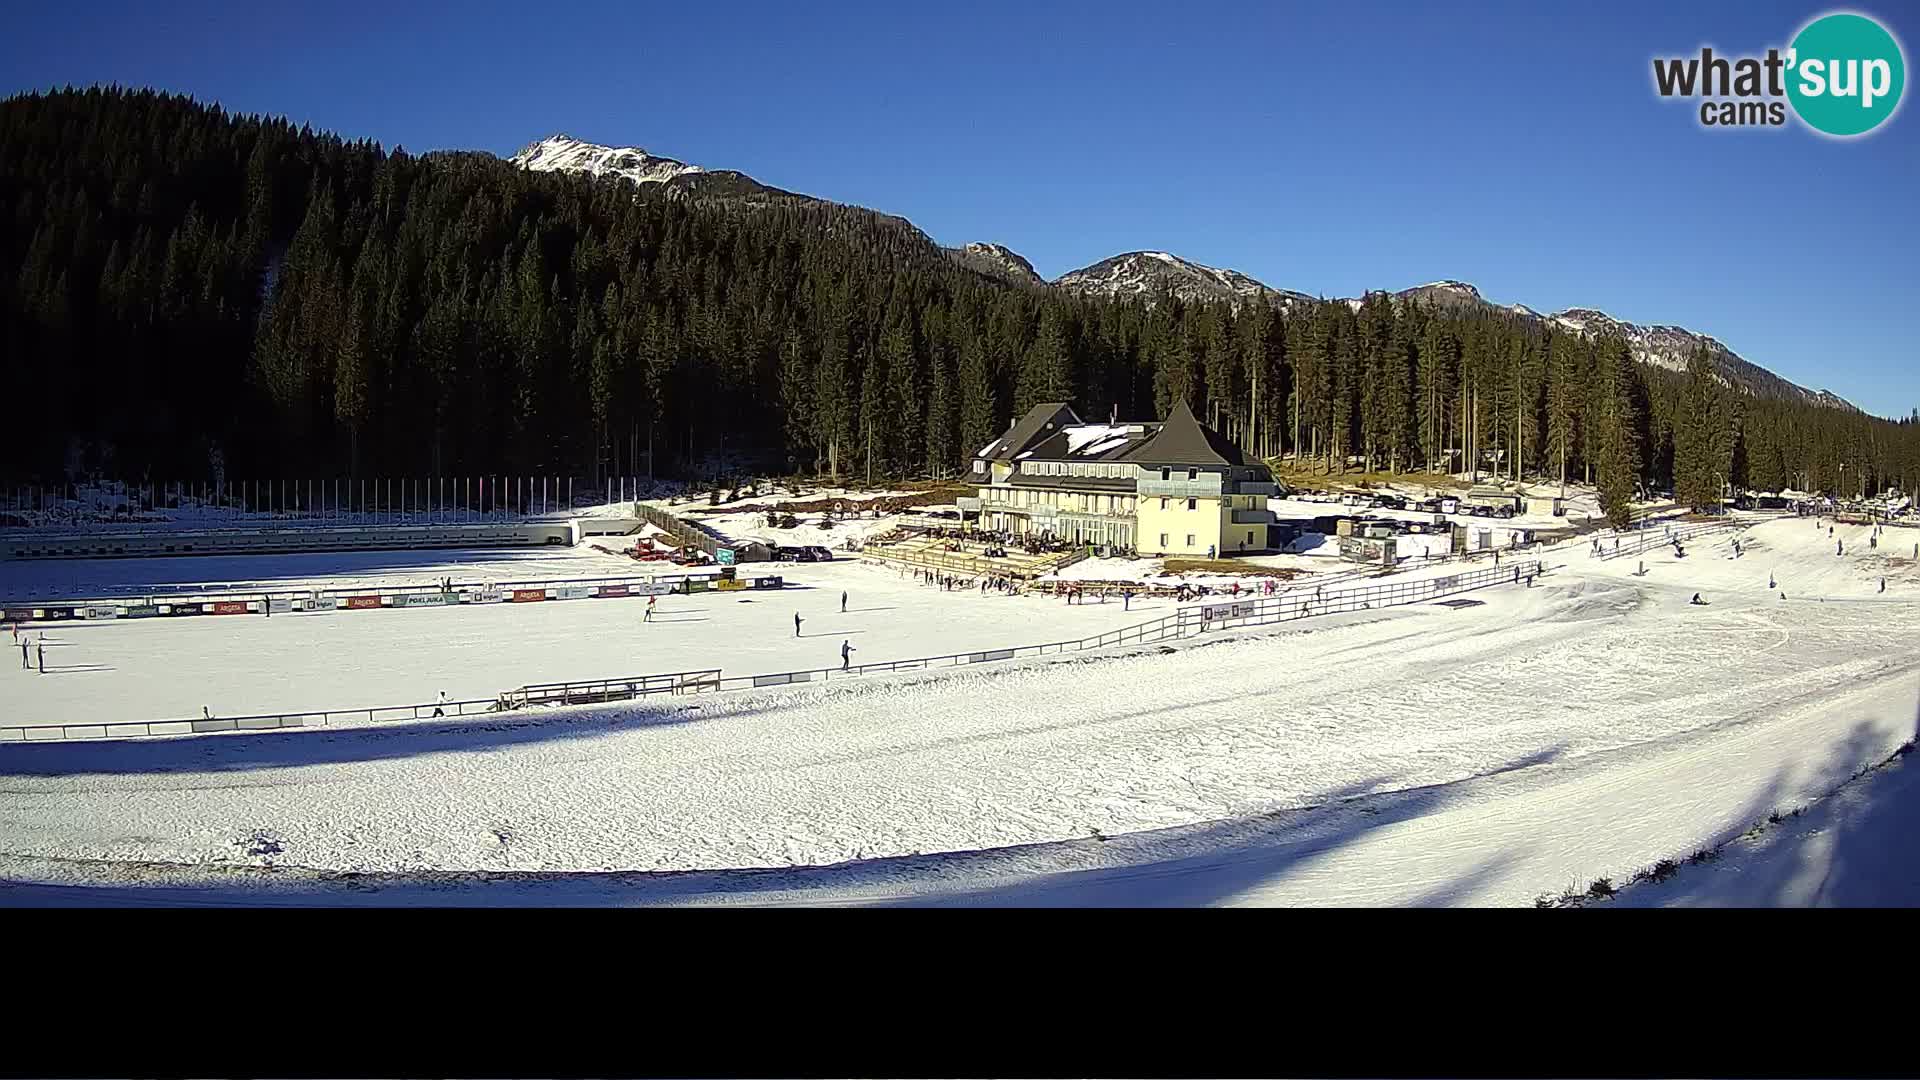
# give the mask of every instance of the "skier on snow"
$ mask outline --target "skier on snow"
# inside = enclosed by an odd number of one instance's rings
[[[801,637],[801,631],[802,617],[796,612],[794,616],[795,634],[796,638]]]
[[[843,640],[842,650],[841,648],[843,662],[842,667],[843,671],[848,670],[850,665],[850,655],[852,651],[855,651],[848,641]]]
[[[841,599],[841,609],[842,613],[846,613],[848,598],[848,592],[843,591]]]

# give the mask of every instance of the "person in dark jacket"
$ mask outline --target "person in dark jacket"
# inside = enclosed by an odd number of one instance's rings
[[[795,634],[796,638],[801,636],[802,617],[796,612],[794,616]]]
[[[848,595],[847,591],[843,591],[841,599],[841,610],[844,614],[847,609]]]
[[[850,655],[852,651],[855,651],[848,641],[843,640],[842,651],[842,670],[849,670],[850,664]]]

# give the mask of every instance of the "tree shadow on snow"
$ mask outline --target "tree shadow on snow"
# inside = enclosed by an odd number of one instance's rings
[[[1912,752],[1891,764],[1856,777],[1863,767],[1881,764],[1887,755],[1887,738],[1871,720],[1862,720],[1813,767],[1810,778],[1795,779],[1799,770],[1782,768],[1743,810],[1739,822],[1702,847],[1722,846],[1717,857],[1698,863],[1683,861],[1673,876],[1664,882],[1640,884],[1620,895],[1619,906],[1735,906],[1739,907],[1812,906],[1908,906],[1920,904],[1920,850],[1912,839],[1920,824],[1920,764]],[[1906,738],[1920,740],[1920,704],[1917,700],[1914,722]],[[1792,806],[1816,797],[1796,814]],[[1758,826],[1752,839],[1740,839]],[[1689,853],[1675,853],[1679,862]]]
[[[217,773],[382,761],[446,753],[482,753],[530,744],[595,738],[643,728],[684,724],[734,712],[700,697],[680,697],[638,705],[619,703],[599,710],[529,711],[473,714],[434,720],[398,721],[386,726],[364,726],[241,733],[217,733],[148,740],[13,743],[0,750],[0,777]]]

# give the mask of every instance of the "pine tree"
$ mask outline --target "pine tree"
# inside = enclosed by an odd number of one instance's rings
[[[1600,405],[1597,417],[1599,492],[1602,510],[1615,528],[1626,528],[1632,523],[1632,502],[1640,466],[1637,433],[1641,424],[1633,399],[1632,384],[1634,376],[1631,350],[1624,340],[1612,338],[1601,343],[1597,351],[1601,357],[1597,393]]]
[[[1687,360],[1686,387],[1674,428],[1674,487],[1676,499],[1696,510],[1719,512],[1723,487],[1731,465],[1731,432],[1710,357],[1704,348],[1695,348]]]

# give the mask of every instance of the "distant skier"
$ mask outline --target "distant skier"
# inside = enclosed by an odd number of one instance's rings
[[[795,633],[796,639],[801,636],[802,617],[796,612],[794,616]]]
[[[448,696],[445,689],[438,691],[434,710],[433,717],[445,717],[444,708],[448,701]]]
[[[1881,576],[1879,584],[1879,592],[1883,594],[1886,590],[1886,578]]]
[[[842,671],[850,670],[850,655],[852,651],[855,651],[848,641],[843,640],[841,651],[842,653]]]
[[[46,670],[44,649],[45,647],[44,635],[43,634],[36,646],[36,661],[39,673],[44,674]]]
[[[264,616],[270,618],[271,610],[271,598],[263,594],[262,601],[262,611]]]
[[[1844,548],[1843,541],[1836,540],[1836,555],[1839,556],[1844,554]]]
[[[1702,598],[1701,594],[1696,592],[1688,603],[1695,606],[1705,606],[1706,602]]]
[[[32,670],[32,665],[29,654],[29,643],[25,638],[21,638],[19,642],[21,653],[23,670]]]
[[[844,590],[841,597],[841,610],[843,614],[847,611],[848,593]]]
[[[657,596],[649,596],[643,618],[643,623],[650,623],[653,619],[655,613],[657,600]]]

